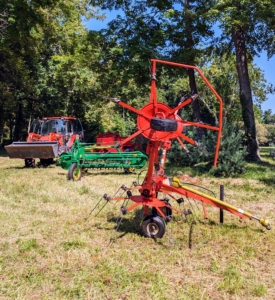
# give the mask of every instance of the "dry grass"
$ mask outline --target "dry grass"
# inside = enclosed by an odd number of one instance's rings
[[[11,160],[3,155],[0,159],[0,219],[2,225],[0,231],[0,299],[179,299],[275,299],[275,241],[274,230],[266,231],[258,222],[246,220],[241,222],[235,217],[225,212],[225,225],[219,225],[219,210],[209,207],[209,220],[203,220],[201,209],[193,202],[185,202],[193,211],[196,223],[192,224],[192,217],[187,221],[178,216],[168,227],[164,237],[156,242],[139,236],[140,211],[127,215],[117,233],[114,229],[121,203],[111,203],[96,217],[90,214],[91,210],[104,193],[113,195],[122,184],[129,187],[137,175],[125,175],[120,172],[105,174],[98,172],[90,172],[79,182],[71,182],[66,179],[67,172],[57,167],[25,169],[21,160]],[[268,170],[260,177],[231,179],[201,178],[201,185],[219,194],[219,184],[225,184],[225,200],[258,215],[270,218],[273,226],[275,217],[275,182]],[[265,168],[274,172],[275,161],[269,160]]]

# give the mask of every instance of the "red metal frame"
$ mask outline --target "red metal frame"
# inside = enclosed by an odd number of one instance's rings
[[[226,210],[235,215],[241,218],[252,218],[257,220],[268,229],[270,229],[269,222],[263,218],[261,219],[241,209],[213,197],[190,188],[181,184],[178,178],[168,178],[165,174],[164,169],[167,151],[171,148],[171,140],[176,139],[184,149],[185,147],[183,140],[193,145],[198,146],[198,143],[182,133],[184,126],[193,126],[207,129],[217,131],[217,138],[214,159],[214,165],[216,168],[222,131],[222,100],[213,87],[203,74],[200,69],[194,66],[153,59],[152,60],[152,74],[150,98],[149,103],[139,110],[127,104],[116,98],[112,99],[117,104],[137,114],[137,122],[138,130],[133,134],[120,143],[122,144],[126,143],[140,134],[149,140],[147,147],[147,154],[149,155],[148,170],[144,181],[139,187],[139,191],[140,195],[133,195],[129,192],[127,198],[134,202],[131,206],[127,208],[127,213],[141,204],[144,208],[144,214],[148,216],[148,207],[155,207],[161,217],[166,218],[161,208],[166,207],[183,214],[183,212],[170,205],[169,206],[163,201],[158,198],[158,193],[164,193],[174,199],[174,193],[200,201],[202,205],[205,217],[207,217],[206,204]],[[186,69],[193,69],[198,73],[208,87],[213,93],[219,103],[219,122],[218,126],[214,126],[182,120],[177,113],[178,110],[186,106],[196,99],[198,95],[193,96],[178,105],[174,108],[171,108],[167,105],[157,101],[156,83],[156,70],[157,63],[173,66]],[[177,129],[171,132],[163,131],[158,131],[151,128],[151,122],[152,118],[170,119],[177,122]],[[125,200],[124,197],[108,199],[113,201]],[[159,159],[159,150],[163,151]]]

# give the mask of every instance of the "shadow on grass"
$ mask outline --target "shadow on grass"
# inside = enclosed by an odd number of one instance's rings
[[[274,164],[268,161],[261,161],[263,162],[255,163],[257,162],[249,163],[244,174],[244,177],[248,177],[247,176],[251,174],[251,177],[260,180],[262,180],[261,176],[264,176],[268,175],[269,172],[272,177],[272,174],[275,170],[275,161]],[[243,177],[243,176],[241,176],[239,177]]]
[[[139,234],[140,232],[139,228],[141,223],[144,218],[143,212],[143,208],[135,211],[134,215],[129,218],[124,216],[125,215],[118,215],[117,217],[111,216],[107,218],[108,223],[109,222],[114,223],[114,229],[118,232],[122,233],[121,237],[129,233]]]
[[[93,171],[86,172],[86,173],[82,175],[85,176],[91,176],[108,175],[126,175],[128,174],[123,171],[124,170],[117,171],[119,170],[102,171],[94,169]],[[130,174],[134,174],[136,173],[132,173]],[[90,168],[89,170],[91,170]]]
[[[96,228],[107,231],[113,231],[112,235],[108,244],[109,246],[114,242],[124,237],[128,234],[132,234],[136,235],[141,236],[140,226],[144,217],[143,213],[143,209],[140,209],[136,211],[135,210],[135,214],[129,217],[121,215],[115,217],[113,213],[107,216],[107,222],[115,225],[111,227],[107,225],[104,226],[100,221],[92,226]],[[259,233],[263,232],[263,228],[252,228],[248,225],[228,224],[225,223],[221,224],[210,219],[199,220],[195,219],[186,220],[186,224],[188,225],[188,236],[187,241],[189,249],[193,248],[193,243],[196,243],[193,240],[193,230],[200,230],[201,226],[205,226],[206,230],[211,228],[216,228],[217,232],[225,236],[229,231],[234,231],[240,233],[238,234],[245,233],[244,234],[248,231]],[[157,244],[167,248],[167,245],[163,244],[162,239],[153,239]],[[167,226],[165,235],[169,239],[174,239],[173,236],[169,236],[170,233]]]
[[[264,227],[260,228],[253,228],[248,225],[250,224],[240,225],[233,223],[229,224],[223,223],[219,223],[210,219],[206,219],[207,222],[201,221],[199,219],[199,223],[210,227],[215,227],[219,228],[224,231],[227,232],[227,231],[236,230],[241,232],[242,231],[251,231],[260,233],[261,232],[264,230]],[[253,220],[250,222],[254,222]]]
[[[275,151],[275,147],[260,147],[261,156],[263,153],[268,153],[269,156],[269,153]]]
[[[18,170],[27,169],[26,167],[22,165],[21,167],[19,166],[6,167],[5,169],[14,170]],[[28,169],[33,169],[34,168],[30,168]]]
[[[203,164],[199,164],[192,166],[174,166],[168,163],[165,169],[166,174],[170,176],[173,176],[179,172],[188,172],[192,177],[201,176],[204,174],[210,173],[209,172],[212,167],[212,165],[210,164],[205,164],[201,163]]]
[[[102,229],[108,231],[113,231],[113,232],[108,245],[109,246],[116,241],[120,239],[121,239],[128,234],[133,234],[142,237],[141,233],[140,226],[142,222],[145,217],[143,214],[143,208],[136,210],[133,215],[126,216],[119,214],[119,215],[115,217],[113,213],[109,215],[109,217],[107,213],[107,222],[113,224],[114,226],[110,228],[108,225],[102,226],[102,224],[100,221],[92,226],[98,229]],[[166,246],[159,241],[162,239],[154,239],[154,241],[158,244],[162,246]]]
[[[44,169],[53,168],[56,166],[47,166],[37,165],[34,167],[27,167],[24,165],[24,161],[22,159],[22,166],[13,166],[5,168],[7,169],[16,169],[14,170],[22,169],[26,169],[30,170],[37,169]],[[64,175],[64,173],[62,174],[63,173],[58,173],[58,175]]]
[[[266,167],[264,168],[268,167],[271,168],[275,168],[275,161],[274,159],[272,164],[270,161],[255,162],[251,163],[250,164],[256,167]]]
[[[120,169],[121,170],[117,169],[118,170],[111,169],[108,171],[101,171],[98,169],[88,169],[88,172],[82,172],[82,177],[95,177],[104,175],[108,176],[112,175],[121,176],[129,176],[134,175],[139,182],[143,182],[147,170],[144,170],[144,172],[141,176],[141,173],[137,171],[130,173],[125,173],[124,170]],[[64,175],[64,173],[60,172],[58,172],[58,175]],[[68,170],[63,170],[64,172],[68,173]]]
[[[262,178],[258,180],[261,181],[263,183],[268,186],[273,186],[275,189],[275,175],[274,173],[274,177],[270,178]]]

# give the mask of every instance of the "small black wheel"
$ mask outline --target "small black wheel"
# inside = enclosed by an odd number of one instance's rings
[[[161,207],[159,207],[161,211],[162,211],[166,218],[166,221],[171,221],[172,217],[172,213],[171,204],[167,201],[163,200],[167,206]],[[161,217],[159,213],[156,208],[157,207],[152,207],[152,214],[155,215],[159,216]]]
[[[31,158],[27,158],[26,160],[25,158],[25,167],[30,168],[31,167],[35,167],[35,159]]]
[[[145,237],[158,238],[162,238],[165,232],[165,224],[163,220],[160,216],[152,215],[148,216],[143,220],[143,221],[141,225],[141,234]]]
[[[45,167],[50,166],[48,165],[53,164],[53,158],[50,158],[46,159],[40,158],[40,164]]]
[[[77,181],[81,179],[82,173],[82,169],[76,164],[78,163],[73,163],[70,167],[68,173],[68,179],[70,180]]]
[[[173,132],[177,130],[177,121],[172,119],[163,119],[155,117],[156,118],[152,118],[150,124],[151,129],[158,130],[156,131],[169,132]]]

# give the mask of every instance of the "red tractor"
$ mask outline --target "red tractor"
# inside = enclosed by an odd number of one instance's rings
[[[18,158],[25,159],[25,167],[33,167],[35,164],[35,158],[40,158],[41,165],[46,166],[52,163],[54,158],[65,152],[69,152],[77,136],[83,141],[84,139],[84,134],[82,125],[79,119],[72,117],[45,117],[40,120],[34,120],[31,125],[26,142],[15,142],[12,144],[5,147],[10,158]]]

